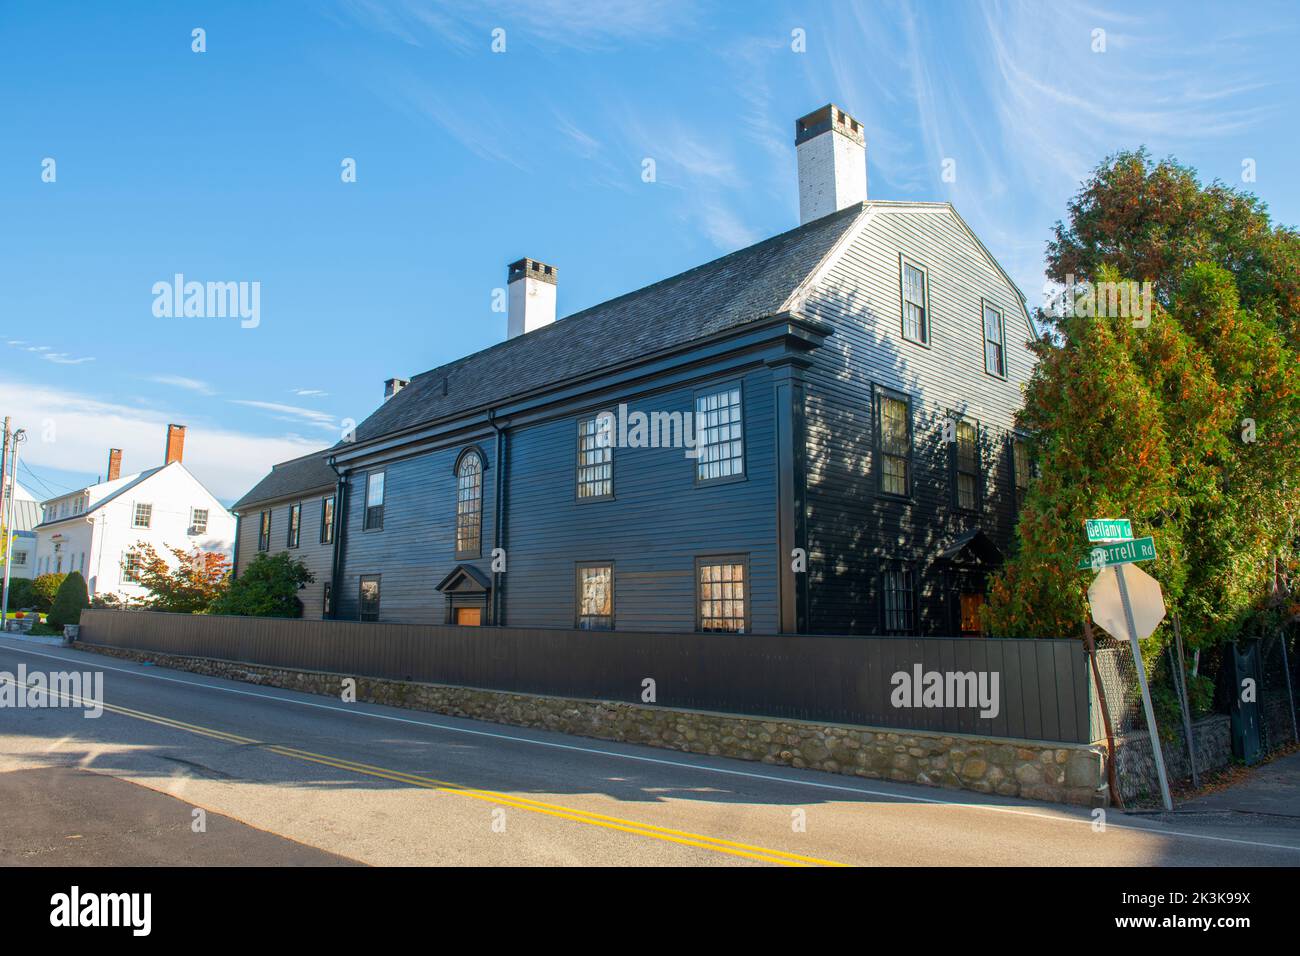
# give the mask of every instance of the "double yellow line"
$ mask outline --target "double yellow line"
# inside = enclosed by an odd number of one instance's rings
[[[327,766],[359,774],[432,790],[441,791],[597,827],[757,861],[790,866],[844,866],[836,862],[606,815],[489,790],[467,787],[455,783],[258,740],[215,729],[103,702],[104,709],[121,715],[232,744],[257,747],[284,757]],[[84,701],[74,695],[60,692],[59,696],[82,706],[97,703]]]

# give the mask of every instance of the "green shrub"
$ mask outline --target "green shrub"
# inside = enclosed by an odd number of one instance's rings
[[[8,608],[10,612],[20,609],[34,606],[33,583],[31,579],[21,578],[11,578],[9,589]]]
[[[75,571],[65,576],[57,591],[47,618],[47,624],[56,629],[60,629],[66,625],[79,623],[82,610],[89,606],[86,582],[79,572]]]
[[[46,573],[38,576],[32,580],[32,606],[36,609],[43,612],[49,612],[59,589],[67,575],[52,573]]]
[[[303,563],[283,552],[273,555],[259,554],[214,602],[209,610],[211,614],[294,618],[302,616],[303,606],[296,593],[314,580],[314,576]]]

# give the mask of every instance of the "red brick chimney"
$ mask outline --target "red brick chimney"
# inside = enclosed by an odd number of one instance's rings
[[[120,477],[121,467],[122,453],[121,449],[115,448],[111,448],[109,454],[108,467],[106,481],[114,481]]]
[[[186,426],[173,424],[168,424],[164,465],[182,461],[183,455]]]

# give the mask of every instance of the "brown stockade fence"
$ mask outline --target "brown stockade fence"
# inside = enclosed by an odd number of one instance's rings
[[[1090,679],[1085,653],[1079,640],[1043,639],[779,636],[440,626],[231,617],[88,609],[81,616],[80,640],[93,644],[278,667],[566,697],[643,703],[644,680],[654,680],[655,705],[760,716],[1073,743],[1090,743]],[[978,707],[895,708],[891,703],[894,673],[912,674],[916,663],[925,671],[998,674],[998,711],[996,717],[981,718]]]

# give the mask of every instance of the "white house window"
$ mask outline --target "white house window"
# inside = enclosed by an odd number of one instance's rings
[[[26,567],[28,554],[25,550],[21,551],[16,550],[12,552],[14,566],[19,567]]]
[[[577,495],[580,500],[612,497],[612,418],[606,417],[586,419],[579,422],[577,488]]]
[[[208,509],[201,509],[195,508],[191,510],[190,534],[195,535],[206,534],[209,515]]]
[[[135,552],[128,552],[124,557],[122,563],[123,574],[122,575],[123,581],[133,583],[138,583],[140,579],[141,563],[140,558]]]
[[[1003,313],[985,302],[983,306],[983,316],[986,372],[1001,377],[1006,376]]]
[[[746,562],[740,557],[702,560],[697,562],[697,614],[699,630],[744,633],[746,628],[747,612]]]
[[[577,572],[578,608],[577,625],[579,629],[607,630],[613,628],[613,566],[608,564],[579,565]]]
[[[929,344],[929,333],[926,284],[925,271],[905,261],[902,266],[903,334],[905,338],[923,344]]]
[[[151,523],[152,505],[145,503],[135,503],[133,519],[133,527],[138,528],[149,528]]]
[[[702,482],[716,479],[742,476],[744,472],[743,428],[740,386],[735,384],[721,391],[695,396],[695,424],[698,456],[697,461],[697,480]]]

